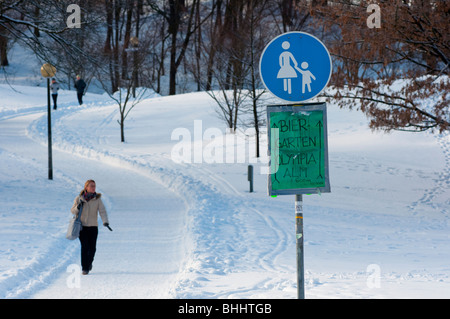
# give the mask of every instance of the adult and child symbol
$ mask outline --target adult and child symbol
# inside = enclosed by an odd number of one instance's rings
[[[291,78],[298,78],[297,70],[302,76],[302,93],[305,93],[306,86],[308,88],[308,92],[311,92],[311,87],[312,79],[316,80],[315,76],[308,69],[309,65],[306,61],[301,63],[301,68],[298,67],[298,63],[292,53],[287,50],[290,48],[290,44],[287,40],[282,43],[282,47],[285,51],[279,55],[279,61],[280,69],[277,75],[277,79],[283,79],[283,83],[284,91],[287,91],[290,95],[292,92]]]

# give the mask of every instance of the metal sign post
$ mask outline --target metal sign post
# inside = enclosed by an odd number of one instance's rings
[[[304,278],[304,270],[303,235],[303,203],[301,194],[297,194],[295,197],[295,207],[296,229],[296,239],[297,261],[297,299],[305,299]]]
[[[297,275],[298,299],[305,299],[304,283],[303,226],[303,202],[302,194],[318,194],[330,191],[330,187],[328,167],[328,153],[326,107],[325,103],[267,106],[268,135],[270,160],[269,159],[268,192],[270,196],[294,194],[295,199],[296,238],[297,256]],[[332,61],[328,50],[322,42],[311,34],[295,31],[282,34],[273,39],[263,50],[260,60],[260,75],[263,83],[269,92],[286,103],[303,103],[318,96],[329,83],[332,72]]]
[[[271,105],[267,107],[267,119],[269,136],[270,174],[268,178],[268,195],[295,195],[295,212],[297,271],[297,294],[299,299],[305,299],[304,274],[304,259],[303,208],[303,194],[317,194],[330,192],[328,161],[328,146],[326,106],[325,102],[300,105]]]

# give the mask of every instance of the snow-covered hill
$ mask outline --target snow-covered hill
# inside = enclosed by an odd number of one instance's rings
[[[126,143],[120,143],[117,106],[105,95],[86,94],[85,105],[77,106],[75,92],[61,91],[58,110],[52,113],[54,181],[47,180],[47,136],[46,91],[42,88],[0,85],[0,298],[296,298],[296,285],[294,196],[267,197],[267,176],[259,173],[266,164],[264,158],[255,163],[255,193],[250,193],[246,175],[254,141],[241,133],[228,136],[214,111],[214,101],[204,92],[167,97],[155,95],[137,106],[126,121]],[[450,222],[450,135],[371,132],[363,115],[328,104],[331,194],[304,196],[306,298],[450,298]],[[97,181],[97,190],[103,194],[114,232],[101,228],[93,271],[87,276],[78,277],[79,243],[67,241],[64,236],[74,198],[89,177]],[[179,163],[173,160],[174,152],[182,141],[179,132],[190,132],[194,152],[203,155],[200,163]],[[235,159],[232,163],[210,163],[211,149],[223,145],[224,157],[246,146],[244,157]],[[214,138],[203,135],[208,128],[216,128],[224,134]],[[262,148],[268,147],[263,137]]]

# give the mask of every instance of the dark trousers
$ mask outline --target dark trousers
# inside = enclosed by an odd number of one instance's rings
[[[82,105],[83,103],[83,99],[82,101],[83,96],[83,92],[77,92],[77,94],[79,105]]]
[[[54,107],[53,107],[55,111],[57,108],[57,99],[58,95],[56,94],[52,94],[53,102]]]
[[[83,271],[90,271],[94,258],[96,250],[96,244],[98,233],[98,227],[94,226],[90,227],[83,226],[82,230],[81,230],[79,238],[81,245],[81,263]]]

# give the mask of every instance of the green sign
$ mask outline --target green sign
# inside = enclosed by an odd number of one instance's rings
[[[273,105],[267,107],[267,112],[269,131],[270,170],[269,179],[269,195],[306,194],[315,193],[330,192],[328,165],[326,106],[325,102],[316,104],[296,105]]]

